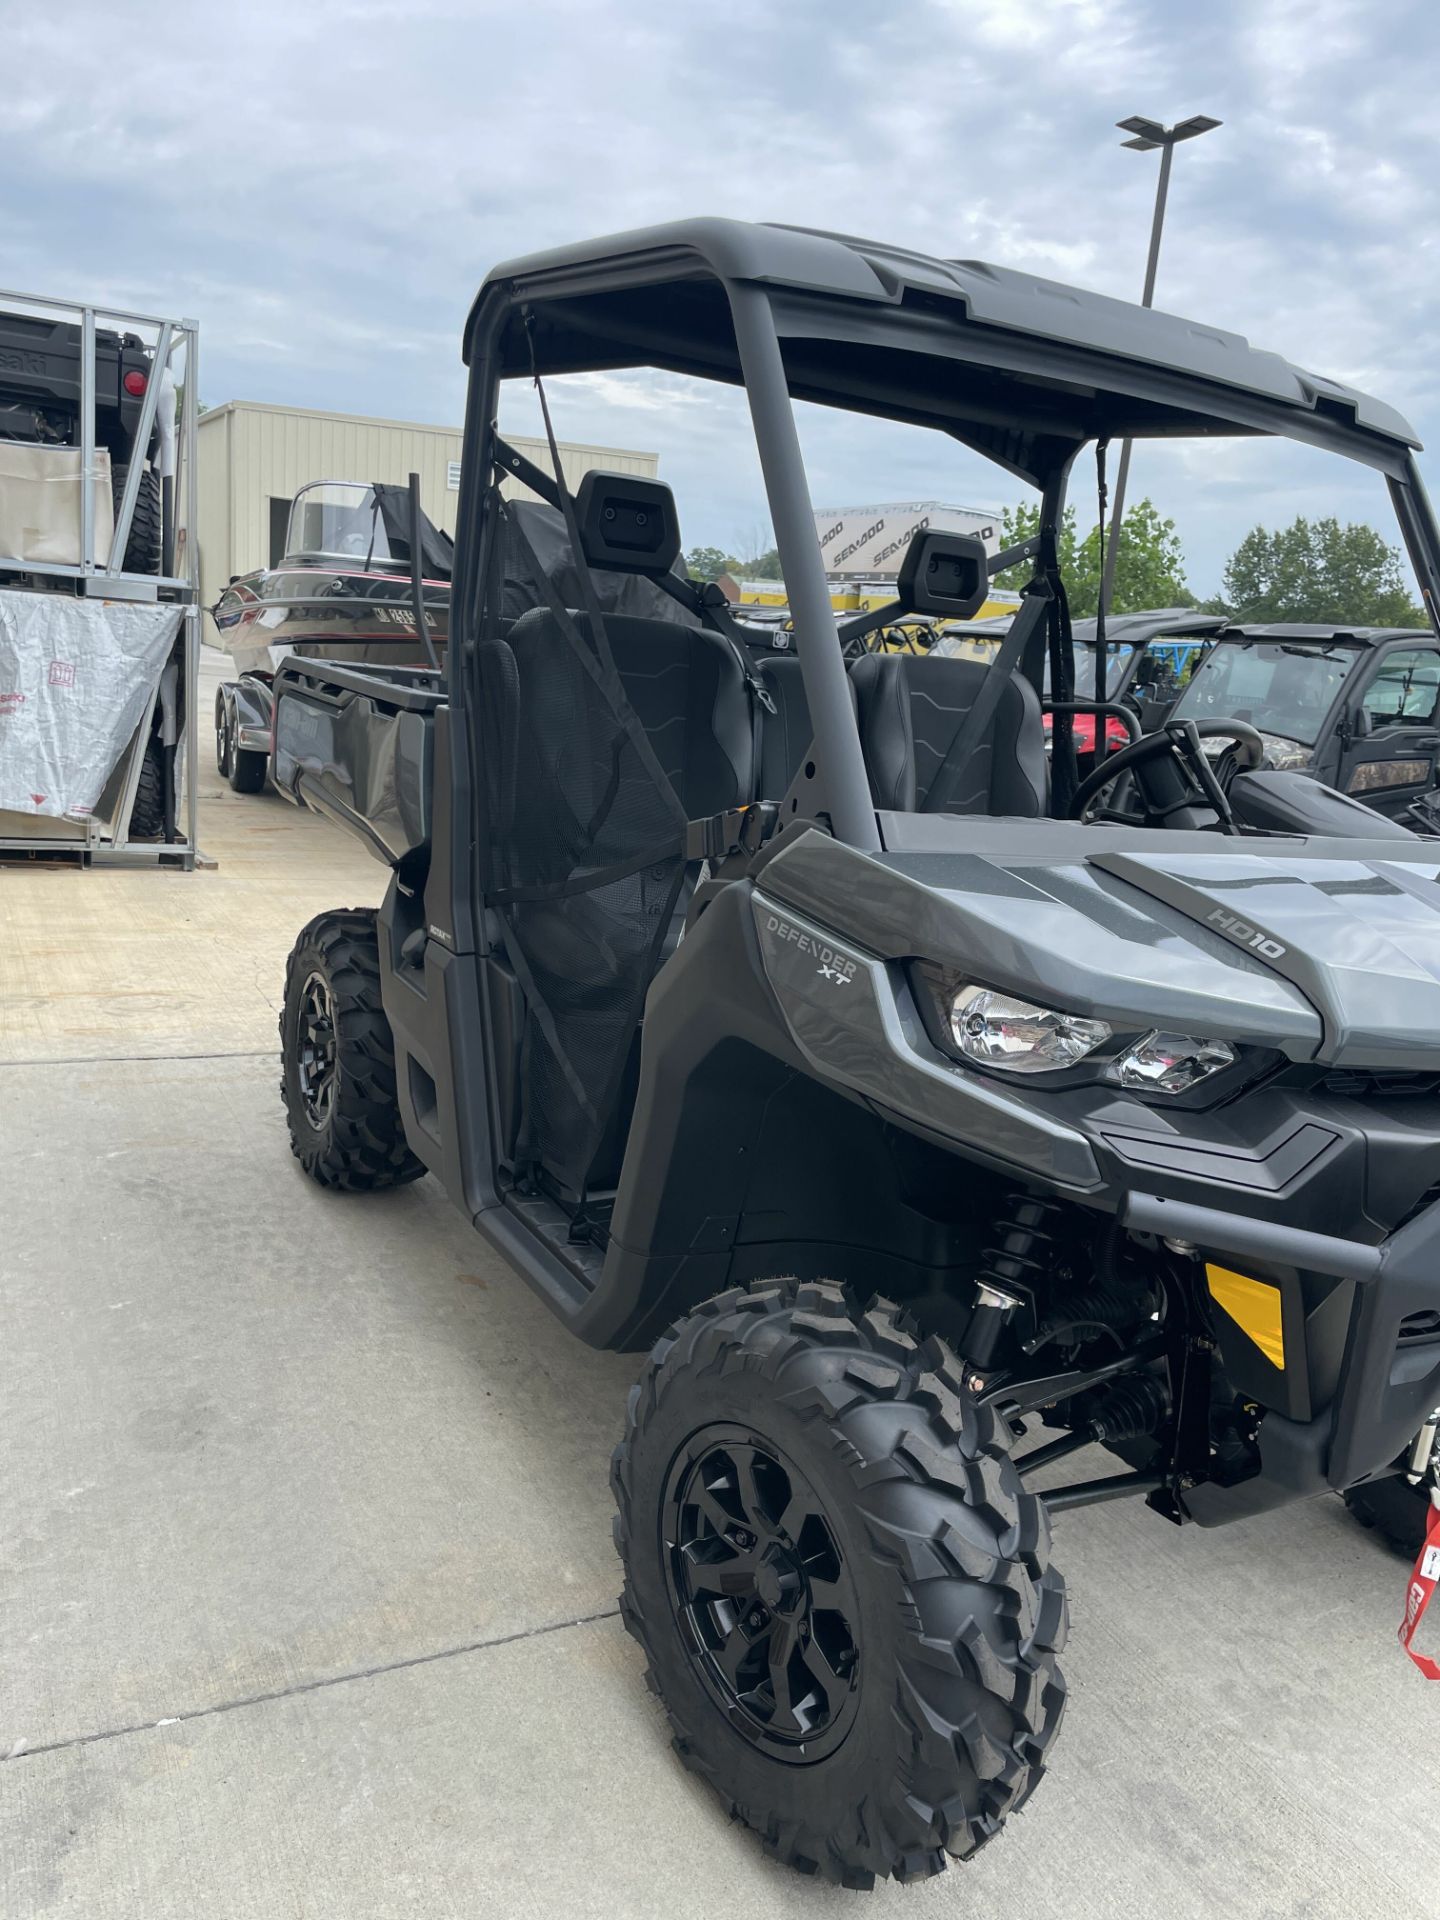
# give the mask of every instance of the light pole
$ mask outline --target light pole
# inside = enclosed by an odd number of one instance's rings
[[[1148,308],[1152,305],[1174,146],[1220,126],[1221,122],[1209,116],[1195,115],[1170,127],[1138,114],[1117,123],[1118,127],[1134,136],[1122,143],[1125,147],[1144,152],[1160,149],[1161,157],[1141,306]],[[1100,607],[1108,612],[1112,598],[1132,444],[1128,438],[1122,444],[1114,486],[1113,505],[1100,594]]]

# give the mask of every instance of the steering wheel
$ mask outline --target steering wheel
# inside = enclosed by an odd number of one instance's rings
[[[1171,722],[1110,754],[1081,782],[1071,802],[1069,818],[1080,819],[1093,798],[1121,774],[1164,754],[1174,754],[1183,761],[1188,758],[1185,735],[1192,732],[1195,739],[1222,737],[1236,741],[1236,770],[1252,770],[1262,763],[1264,747],[1262,735],[1249,723],[1233,720]]]

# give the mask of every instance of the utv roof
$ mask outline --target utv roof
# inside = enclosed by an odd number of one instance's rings
[[[1219,640],[1268,640],[1283,642],[1327,644],[1350,643],[1362,646],[1374,646],[1397,639],[1433,641],[1436,635],[1428,628],[1397,628],[1291,623],[1238,623],[1226,626],[1216,635]]]
[[[1107,615],[1107,644],[1143,647],[1159,636],[1209,635],[1219,633],[1226,625],[1224,616],[1205,613],[1193,608],[1168,608]],[[952,630],[959,638],[971,634],[986,636],[1008,632],[1015,615],[1007,614],[966,622]],[[1095,645],[1097,620],[1092,616],[1073,620],[1072,637],[1083,645]]]
[[[538,252],[495,267],[482,286],[465,332],[467,360],[481,337],[483,316],[503,309],[493,349],[502,376],[541,373],[647,366],[735,381],[741,378],[728,297],[748,288],[764,293],[781,336],[792,394],[948,430],[1027,478],[1047,473],[1088,439],[1224,433],[1275,433],[1315,441],[1395,472],[1418,441],[1408,422],[1384,403],[1251,346],[1241,335],[1001,267],[936,257],[824,231],[696,218]],[[974,371],[956,380],[956,361]]]
[[[1219,632],[1225,625],[1225,617],[1189,608],[1169,608],[1107,615],[1106,624],[1107,644],[1142,647],[1160,636],[1210,635]],[[1074,620],[1072,629],[1074,638],[1085,644],[1095,644],[1097,621],[1092,617]]]

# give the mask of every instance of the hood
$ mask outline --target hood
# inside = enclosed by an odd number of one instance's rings
[[[974,973],[976,980],[1132,1030],[1150,1026],[1273,1047],[1295,1060],[1378,1069],[1440,1069],[1440,859],[1417,839],[1415,854],[1396,859],[1395,842],[1287,841],[1263,855],[1250,842],[1049,822],[958,820],[913,815],[926,846],[864,856],[819,834],[806,834],[768,863],[759,886],[886,959],[921,958]]]
[[[1310,856],[1297,862],[1282,852],[1184,860],[1122,853],[1097,856],[1097,867],[1223,937],[1296,987],[1320,1016],[1323,1032],[1315,1058],[1328,1064],[1381,1069],[1434,1069],[1440,1066],[1440,867],[1434,850],[1404,859],[1342,856],[1343,842],[1309,842]]]

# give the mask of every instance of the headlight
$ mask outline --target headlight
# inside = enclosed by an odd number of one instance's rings
[[[1133,1045],[1118,1061],[1115,1071],[1120,1085],[1133,1090],[1178,1094],[1188,1091],[1200,1081],[1234,1064],[1237,1056],[1234,1048],[1226,1041],[1154,1031]]]
[[[980,1065],[1022,1074],[1052,1072],[1073,1066],[1111,1038],[1112,1030],[1107,1023],[1038,1006],[989,989],[967,984],[954,991],[948,1006],[949,1026],[955,1045],[963,1056]]]

